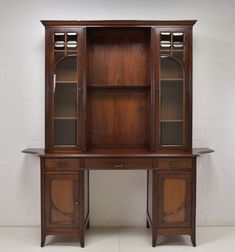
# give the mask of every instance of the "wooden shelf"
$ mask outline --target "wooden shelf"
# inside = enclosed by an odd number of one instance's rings
[[[160,49],[160,52],[184,52],[184,49],[171,49],[173,50],[167,49]]]
[[[142,89],[146,89],[150,88],[150,85],[101,85],[97,84],[99,85],[87,85],[88,88],[93,89],[139,89],[137,88]]]
[[[64,50],[54,50],[54,52],[76,52],[77,54],[77,50],[66,50],[62,49]]]
[[[64,81],[56,81],[56,84],[76,84],[79,82],[77,81],[70,81],[66,80]]]
[[[181,119],[177,120],[160,120],[161,123],[170,123],[179,122],[183,122],[183,120]]]
[[[184,81],[182,80],[184,79],[180,78],[175,79],[177,78],[174,79],[170,79],[162,78],[164,79],[160,79],[160,81],[173,81],[171,82],[178,81]]]
[[[77,120],[77,117],[54,117],[55,120]]]

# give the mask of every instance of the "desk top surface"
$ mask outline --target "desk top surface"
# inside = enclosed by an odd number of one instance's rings
[[[196,157],[205,154],[214,152],[215,151],[209,148],[193,148],[192,151],[181,151],[163,152],[153,152],[141,150],[106,150],[96,150],[84,152],[76,153],[69,152],[55,153],[51,153],[47,152],[42,148],[27,148],[22,151],[23,153],[32,154],[36,155],[40,157],[57,157],[78,158],[110,158],[114,157],[131,158],[148,158],[169,157]]]

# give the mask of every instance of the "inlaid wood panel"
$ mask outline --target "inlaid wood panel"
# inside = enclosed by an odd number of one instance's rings
[[[192,183],[192,173],[187,173],[179,172],[181,173],[167,172],[157,174],[157,189],[158,199],[156,203],[158,211],[157,209],[158,222],[160,227],[191,227],[192,223],[191,222],[191,208],[192,208],[191,204],[192,186],[191,181]]]
[[[75,173],[73,174],[45,174],[45,186],[46,192],[45,196],[46,206],[46,225],[49,227],[74,226],[78,226],[78,222],[79,192],[79,176]]]

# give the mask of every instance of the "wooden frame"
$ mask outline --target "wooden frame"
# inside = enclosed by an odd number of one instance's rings
[[[115,79],[115,71],[111,74],[112,69],[117,69],[118,66],[122,67],[122,63],[117,61],[115,68],[113,64],[122,51],[117,52],[115,47],[112,47],[113,42],[119,44],[117,39],[122,37],[129,36],[129,46],[127,49],[127,64],[131,64],[130,57],[135,57],[136,45],[133,39],[141,39],[141,33],[146,31],[149,50],[149,65],[147,75],[151,78],[147,80],[146,92],[149,92],[149,109],[148,107],[149,121],[147,131],[147,142],[143,149],[157,152],[162,150],[167,151],[182,149],[190,151],[192,146],[191,122],[192,116],[192,104],[191,99],[192,95],[191,66],[191,42],[192,38],[191,31],[193,25],[196,21],[147,21],[149,22],[133,21],[128,22],[122,21],[102,21],[96,22],[89,21],[85,22],[81,21],[76,22],[60,21],[41,21],[46,27],[46,68],[46,143],[46,150],[49,152],[69,152],[67,151],[80,152],[87,151],[94,148],[88,140],[90,136],[89,127],[90,116],[87,108],[89,108],[89,93],[95,94],[99,88],[107,88],[107,93],[111,87],[115,93],[124,89],[128,90],[142,88],[141,83],[135,82],[126,86],[125,81],[122,85],[114,86],[109,84],[105,86],[101,83],[93,83],[90,78],[97,78],[97,73],[96,68],[103,64],[109,63],[109,68],[105,72],[98,74],[98,77],[111,81],[110,77]],[[54,135],[53,110],[54,112],[53,94],[53,89],[52,85],[53,81],[53,46],[52,37],[55,32],[65,32],[78,31],[78,52],[77,50],[79,79],[80,86],[77,91],[81,94],[76,97],[79,103],[77,111],[80,113],[77,122],[77,142],[76,146],[63,145],[57,146],[53,144]],[[183,126],[183,146],[161,146],[160,141],[160,118],[159,114],[161,105],[160,74],[160,65],[158,55],[160,55],[160,31],[180,32],[185,33],[185,53],[186,57],[184,66],[185,70],[184,106],[185,114]],[[91,61],[94,66],[89,71],[89,52],[94,53],[95,48],[89,46],[96,45],[97,42],[102,40],[104,51],[101,57],[97,54]],[[133,81],[133,78],[139,78],[132,70],[132,77],[120,72],[119,77],[125,76]],[[105,45],[113,49],[113,56],[109,62],[107,58],[112,51],[107,51]],[[103,56],[104,60],[98,63],[97,67],[93,64],[95,59],[101,60]],[[92,38],[93,34],[99,38],[93,41]],[[133,45],[133,54],[130,50],[132,43]],[[135,144],[126,148],[135,148]],[[99,46],[96,51],[99,53],[101,47]],[[149,84],[150,91],[147,90]],[[126,146],[120,145],[124,149]],[[145,120],[138,119],[140,122]],[[132,31],[133,37],[129,31]],[[128,71],[124,65],[125,71]],[[119,31],[123,31],[122,35]],[[112,134],[116,134],[114,130]],[[137,73],[140,73],[134,68]],[[140,61],[136,59],[135,62]],[[117,131],[117,138],[119,134]]]
[[[68,234],[78,236],[83,248],[85,228],[89,226],[89,169],[119,170],[138,169],[148,170],[147,175],[147,227],[152,227],[152,245],[156,246],[157,236],[161,234],[187,234],[191,236],[192,244],[196,247],[195,233],[196,223],[195,219],[196,197],[196,159],[200,154],[214,152],[209,149],[192,149],[192,28],[196,21],[192,20],[167,21],[145,20],[111,20],[89,21],[41,21],[46,30],[45,41],[46,46],[45,57],[46,61],[45,96],[45,150],[37,149],[27,149],[23,152],[40,155],[41,161],[41,247],[45,244],[46,236],[52,234]],[[56,146],[54,140],[54,106],[58,106],[54,102],[54,47],[65,48],[76,48],[77,62],[77,88],[76,94],[72,94],[73,100],[62,102],[63,106],[74,106],[74,95],[76,98],[76,118],[77,123],[75,131],[76,139],[76,145],[69,145],[68,141]],[[71,180],[67,184],[67,189],[76,199],[74,204],[80,203],[78,209],[75,205],[73,215],[78,222],[68,223],[66,227],[60,222],[53,226],[49,225],[47,220],[51,210],[51,201],[48,195],[55,194],[63,206],[71,209],[71,201],[63,201],[47,182],[50,177]],[[172,51],[173,46],[175,51],[181,51],[175,61],[181,61],[182,71],[182,92],[179,85],[168,90],[160,76],[165,70],[161,61],[161,52]],[[177,109],[182,108],[182,123],[177,131],[168,130],[167,137],[178,135],[179,140],[169,140],[178,144],[164,146],[161,142],[161,110],[165,103],[166,117],[176,111],[170,121],[177,119]],[[169,209],[172,205],[171,200],[175,200],[174,208],[181,210],[182,206],[176,206],[185,197],[187,207],[183,223],[177,223],[179,216],[174,216],[176,222],[163,223],[164,209],[160,206],[166,203]],[[172,190],[172,185],[165,187],[163,181],[174,180],[173,186],[176,191],[176,196],[171,197],[168,191]],[[71,90],[65,95],[59,94],[58,103],[66,96],[71,95]],[[162,101],[164,87],[168,97],[166,101]],[[65,128],[60,131],[64,138],[69,130]],[[71,82],[71,78],[62,80],[67,84]],[[169,106],[177,106],[174,110],[169,112]],[[71,71],[70,66],[65,66],[64,71]],[[71,181],[75,181],[75,187],[71,190]],[[173,78],[174,85],[177,85],[178,78]],[[72,119],[66,114],[64,120]],[[57,36],[57,42],[53,41],[53,36]],[[170,67],[171,63],[167,63],[165,68]],[[178,178],[182,179],[178,187]],[[170,49],[162,50],[162,46]],[[164,201],[159,203],[159,197]],[[167,74],[171,75],[171,69]]]

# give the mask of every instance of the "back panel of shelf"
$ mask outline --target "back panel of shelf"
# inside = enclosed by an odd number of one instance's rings
[[[132,86],[130,85],[139,86],[150,85],[150,28],[127,28],[119,27],[117,28],[114,27],[110,28],[87,28],[87,57],[88,62],[87,77],[87,81],[88,85],[119,86]]]
[[[125,89],[92,89],[88,94],[88,107],[87,111],[88,129],[87,141],[90,149],[91,148],[147,148],[148,144],[149,120],[149,90],[142,89],[138,89],[130,91]]]

